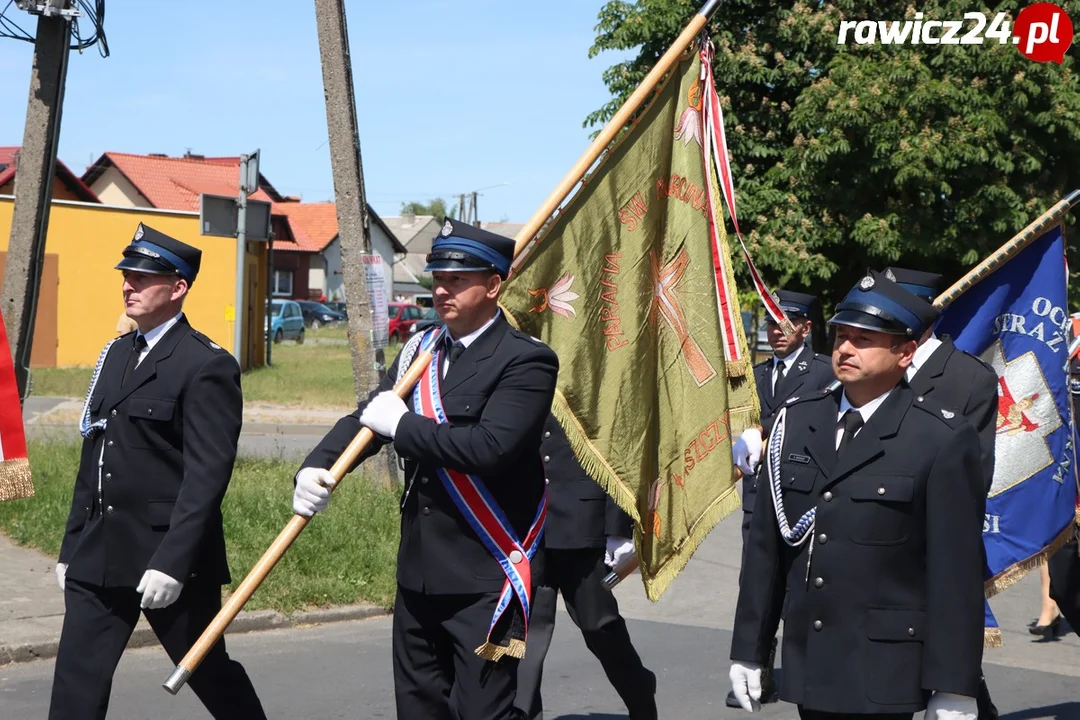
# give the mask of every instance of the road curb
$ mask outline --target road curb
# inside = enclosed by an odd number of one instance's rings
[[[309,626],[359,620],[388,615],[390,610],[375,605],[359,604],[299,612],[288,615],[275,611],[256,611],[241,613],[230,624],[226,634],[232,635],[278,629]],[[23,663],[53,658],[57,654],[59,635],[38,641],[10,645],[0,642],[0,666],[15,663]],[[158,641],[152,630],[144,621],[137,626],[128,643],[127,650],[157,645]]]

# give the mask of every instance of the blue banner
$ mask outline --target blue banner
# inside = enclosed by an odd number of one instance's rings
[[[993,366],[999,378],[999,402],[995,443],[995,470],[983,527],[988,597],[1011,584],[1036,563],[1042,553],[1071,527],[1076,505],[1076,459],[1067,372],[1070,332],[1064,242],[1061,227],[1054,227],[973,287],[943,311],[935,332],[950,335],[957,347],[977,356]],[[996,626],[988,610],[987,627]]]

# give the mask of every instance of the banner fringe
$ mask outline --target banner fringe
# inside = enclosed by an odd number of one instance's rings
[[[741,503],[737,486],[733,485],[729,489],[719,496],[715,502],[701,515],[698,522],[679,547],[674,550],[655,574],[651,575],[647,574],[645,564],[641,566],[642,580],[649,600],[656,603],[675,578],[685,567],[694,553],[716,524],[741,507]],[[641,531],[635,525],[635,534]]]
[[[1050,557],[1068,542],[1074,535],[1074,528],[1071,523],[1049,544],[1045,548],[1034,555],[1007,568],[985,582],[984,587],[985,597],[989,599],[1020,581],[1026,574],[1046,563]]]
[[[984,628],[984,648],[988,649],[1003,648],[1003,637],[1000,628]]]
[[[28,458],[12,458],[0,462],[0,502],[33,497],[35,493],[32,481],[30,464]]]

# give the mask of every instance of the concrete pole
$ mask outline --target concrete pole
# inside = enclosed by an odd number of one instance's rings
[[[348,311],[348,321],[355,389],[358,401],[364,398],[377,386],[384,359],[382,350],[372,352],[372,316],[362,254],[371,252],[369,221],[366,202],[344,0],[314,0],[324,86],[325,102],[341,251],[342,275]],[[396,464],[390,452],[385,452],[385,462],[369,462],[369,469],[381,483],[388,484],[398,477]]]
[[[0,300],[21,400],[29,394],[29,369],[40,281],[44,260],[47,231],[61,120],[61,114],[69,55],[70,24],[66,18],[59,16],[42,17],[38,21],[24,133],[17,167],[13,215]]]

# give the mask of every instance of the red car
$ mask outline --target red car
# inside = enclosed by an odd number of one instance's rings
[[[388,306],[389,339],[391,343],[402,343],[410,336],[413,326],[422,318],[422,309],[417,305],[409,303],[391,302]]]

